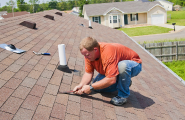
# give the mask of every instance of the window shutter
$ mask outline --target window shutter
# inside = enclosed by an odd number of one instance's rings
[[[99,15],[99,24],[101,24],[101,17]]]
[[[138,20],[138,14],[137,12],[136,16],[137,22]]]
[[[130,19],[132,22],[132,14],[130,14]]]
[[[93,23],[94,21],[94,16],[93,18]]]

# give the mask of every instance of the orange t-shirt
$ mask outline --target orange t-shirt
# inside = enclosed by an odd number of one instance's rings
[[[89,61],[89,60],[85,58],[85,71],[88,73],[94,72],[94,69],[101,74],[102,74],[109,78],[117,76],[119,74],[118,67],[118,62],[124,60],[130,60],[134,61],[138,63],[141,63],[142,61],[137,53],[129,48],[120,44],[116,43],[102,43],[101,41],[100,46],[100,58],[98,60],[94,61]]]

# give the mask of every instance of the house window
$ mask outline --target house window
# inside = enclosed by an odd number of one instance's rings
[[[134,14],[130,14],[131,18],[130,16],[131,20],[132,21],[133,21],[137,20],[138,22],[138,13]]]
[[[111,15],[110,18],[110,23],[112,23],[111,19]]]
[[[135,21],[136,19],[136,15],[134,14],[132,14],[132,20]]]
[[[120,15],[118,15],[118,21],[120,24]]]
[[[92,20],[93,18],[93,22],[95,22],[101,24],[101,17],[99,16],[97,17],[93,17]]]
[[[113,16],[113,23],[117,23],[117,16]]]
[[[94,17],[94,22],[99,23],[99,17]]]

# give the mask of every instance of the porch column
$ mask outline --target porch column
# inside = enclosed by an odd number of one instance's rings
[[[106,27],[106,16],[104,16],[104,24]]]
[[[137,15],[135,13],[135,24],[137,24]]]
[[[124,13],[123,15],[122,26],[122,27],[125,26],[124,19]]]
[[[111,15],[112,23],[112,29],[114,26],[113,19],[113,15]]]

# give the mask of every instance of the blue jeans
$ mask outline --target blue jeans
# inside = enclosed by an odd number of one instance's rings
[[[118,91],[118,96],[122,97],[127,98],[130,94],[129,86],[131,82],[131,77],[137,76],[140,72],[142,69],[142,64],[140,64],[134,61],[128,60],[122,60],[124,61],[120,61],[118,64],[119,76],[118,74],[116,83],[106,88],[98,90],[95,91],[100,92],[111,92]],[[92,83],[94,83],[101,80],[105,77],[107,76],[100,74],[98,74],[95,79],[94,79]]]

